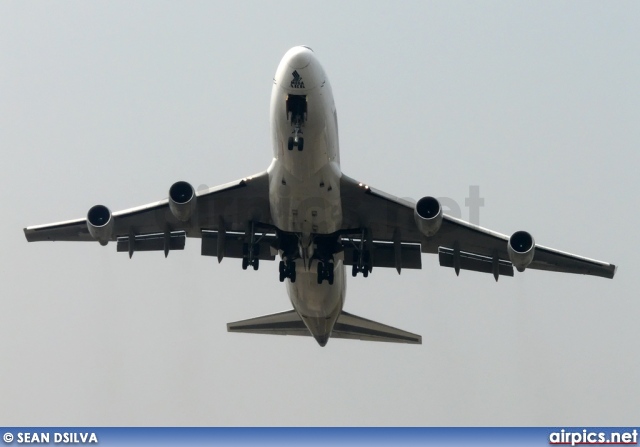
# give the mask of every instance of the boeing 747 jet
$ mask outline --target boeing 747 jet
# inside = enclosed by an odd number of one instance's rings
[[[241,260],[242,269],[258,270],[261,262],[279,259],[279,281],[285,283],[293,309],[228,324],[228,332],[313,336],[320,346],[325,346],[330,337],[421,344],[421,336],[344,312],[346,274],[368,276],[377,268],[421,269],[421,253],[436,254],[442,267],[487,273],[496,278],[514,275],[514,270],[536,269],[614,278],[615,265],[537,245],[529,232],[518,231],[509,237],[444,214],[437,198],[426,196],[415,203],[393,196],[341,173],[336,109],[330,82],[315,54],[308,46],[298,46],[289,50],[281,60],[273,81],[270,114],[273,159],[266,171],[233,182],[196,192],[191,184],[180,180],[171,186],[166,199],[139,207],[112,213],[104,204],[92,207],[85,218],[25,228],[27,241],[96,241],[103,245],[115,241],[118,252],[163,251],[166,257],[170,251],[184,249],[186,237],[201,239],[201,255]]]

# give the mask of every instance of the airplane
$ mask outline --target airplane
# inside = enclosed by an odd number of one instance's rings
[[[92,206],[85,218],[24,228],[27,241],[97,241],[103,245],[115,241],[118,252],[163,251],[166,257],[170,251],[184,249],[186,237],[201,239],[201,255],[217,257],[219,263],[226,257],[241,259],[243,269],[258,270],[261,261],[279,259],[279,281],[285,283],[293,309],[227,324],[228,332],[312,336],[324,348],[330,337],[415,344],[423,343],[420,335],[366,319],[343,311],[348,265],[354,278],[359,274],[366,278],[375,268],[421,269],[421,253],[437,254],[440,265],[456,271],[467,270],[492,274],[496,281],[501,276],[514,276],[514,270],[536,269],[613,278],[617,269],[614,265],[538,245],[530,233],[521,230],[507,236],[445,214],[437,198],[426,196],[415,202],[393,196],[343,174],[340,167],[337,113],[329,79],[312,49],[306,46],[296,46],[287,51],[278,66],[273,82],[270,106],[270,117],[273,159],[266,171],[225,184],[196,192],[191,184],[179,180],[169,188],[168,199],[113,213],[104,205]]]

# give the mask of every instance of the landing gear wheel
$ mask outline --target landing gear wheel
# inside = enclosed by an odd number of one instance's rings
[[[322,284],[325,279],[328,281],[329,285],[333,285],[334,279],[334,262],[330,260],[326,262],[319,261],[317,268],[317,280],[318,284]]]
[[[294,144],[293,136],[292,138],[291,135],[288,139],[287,147],[289,151],[293,150]]]
[[[297,143],[298,152],[303,150],[304,143],[304,141],[303,137],[299,137]]]
[[[295,283],[296,275],[295,262],[289,260],[285,261],[283,260],[279,262],[279,276],[280,282],[284,282],[285,279],[288,278],[290,279],[291,283]]]
[[[242,247],[242,252],[243,256],[242,259],[242,266],[243,270],[247,269],[250,264],[253,268],[253,270],[258,270],[259,266],[259,260],[260,246],[257,244],[253,244],[250,250],[250,244],[244,243]]]
[[[352,277],[356,277],[359,272],[362,272],[363,277],[367,278],[370,272],[371,268],[371,257],[370,252],[366,250],[362,252],[357,251],[353,251]]]

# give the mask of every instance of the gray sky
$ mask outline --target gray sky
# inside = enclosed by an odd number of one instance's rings
[[[640,421],[639,288],[638,176],[640,135],[640,4],[636,2],[276,2],[1,2],[0,12],[0,191],[2,204],[0,266],[0,425],[633,425]],[[369,278],[349,278],[346,311],[423,335],[423,346],[331,340],[323,350],[312,338],[227,334],[225,323],[290,308],[284,287],[277,281],[277,263],[262,264],[258,272],[241,270],[240,260],[201,258],[199,240],[188,240],[185,252],[126,255],[93,243],[26,243],[22,227],[82,217],[93,204],[103,203],[115,211],[161,199],[175,180],[213,186],[264,170],[270,162],[269,98],[276,65],[290,46],[311,45],[331,79],[338,111],[343,172],[400,197],[447,196],[459,202],[466,220],[469,185],[479,185],[485,205],[480,212],[480,225],[505,233],[528,229],[541,244],[620,265],[615,280],[533,271],[495,282],[490,275],[440,268],[435,257],[423,257],[423,271],[375,270]]]

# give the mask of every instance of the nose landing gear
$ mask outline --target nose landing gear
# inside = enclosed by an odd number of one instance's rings
[[[291,136],[288,138],[288,144],[287,146],[289,151],[293,150],[294,146],[298,148],[298,151],[303,151],[304,141],[303,137],[298,135],[299,128],[294,130],[296,136],[295,137]]]

